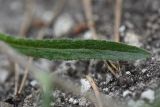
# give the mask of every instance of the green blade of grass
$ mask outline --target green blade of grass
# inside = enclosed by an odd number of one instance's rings
[[[138,48],[134,46],[126,45],[126,44],[108,41],[102,40],[83,40],[69,39],[65,39],[53,40],[55,39],[50,40],[46,39],[44,40],[26,39],[18,38],[4,34],[0,34],[0,40],[1,40],[9,44],[20,52],[29,56],[31,56],[39,58],[46,58],[52,60],[70,60],[89,59],[98,59],[117,60],[133,60],[142,59],[146,58],[150,56],[150,53],[143,49]]]

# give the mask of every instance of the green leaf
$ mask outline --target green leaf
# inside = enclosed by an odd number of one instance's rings
[[[127,45],[122,43],[113,42],[104,40],[87,40],[67,39],[61,39],[57,40],[53,39],[46,39],[42,40],[28,39],[18,38],[4,34],[1,33],[0,36],[0,40],[1,40],[9,44],[14,48],[15,48],[20,52],[29,56],[31,56],[39,58],[44,58],[52,60],[77,60],[82,59],[80,60],[93,59],[97,59],[116,60],[131,60],[144,59],[150,57],[150,53],[143,49],[138,48],[134,46]]]

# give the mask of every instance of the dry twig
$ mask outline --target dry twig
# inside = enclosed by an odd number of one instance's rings
[[[50,21],[48,23],[46,27],[50,27],[51,25],[55,23],[56,20],[62,12],[64,8],[67,1],[68,0],[58,0],[57,4],[55,5],[55,9],[54,7],[52,11],[54,12],[52,17]]]
[[[92,33],[93,40],[94,39],[98,39],[98,38],[95,28],[93,18],[92,9],[91,0],[83,0],[84,8],[85,9],[85,13],[87,20],[88,26],[90,30]],[[119,66],[116,66],[118,67],[115,69],[111,67],[116,67],[112,62],[110,60],[109,62],[107,61],[108,64],[110,62],[111,62],[110,65],[107,64],[108,69],[109,69],[114,76],[117,75],[114,73],[119,71]],[[118,65],[119,65],[120,64],[116,64]]]
[[[22,22],[19,34],[20,36],[25,37],[29,30],[33,17],[33,13],[34,13],[33,11],[34,7],[33,9],[34,5],[34,0],[26,0],[26,8],[24,16],[24,21]],[[19,77],[18,79],[19,73],[17,70],[19,69],[19,65],[15,62],[15,69],[16,67],[15,72],[15,91],[16,89],[15,93],[16,95],[21,93],[22,90],[25,82],[27,78],[28,74],[29,71],[28,70],[29,68],[28,67],[29,67],[30,59],[33,60],[30,58],[27,65],[29,65],[27,66],[26,65],[25,71],[21,84],[20,83],[20,87],[18,90],[18,85]]]
[[[122,0],[116,0],[115,10],[115,14],[114,29],[114,38],[113,38],[115,42],[119,42],[120,40],[119,30],[121,19],[121,14]],[[111,62],[113,61],[109,61],[105,62],[105,64],[109,70],[109,72],[110,70],[112,74],[117,78],[120,76],[118,75],[120,72],[120,65],[118,61],[116,63],[117,66],[114,66],[116,65]]]
[[[115,11],[115,16],[114,29],[114,40],[117,42],[121,41],[120,40],[119,33],[119,29],[121,21],[121,12],[122,14],[121,10],[122,6],[122,1],[124,0],[116,0]]]
[[[121,17],[122,11],[121,13],[122,8],[122,4],[123,0],[116,0],[115,11],[115,16],[114,29],[114,38],[115,42],[119,42],[120,40],[119,30],[121,22]],[[117,64],[116,68],[119,68],[117,70],[119,74],[120,72],[120,65],[118,61],[116,62]]]
[[[97,39],[97,34],[95,28],[94,24],[95,25],[94,23],[92,11],[92,7],[91,2],[93,0],[83,0],[84,10],[87,21],[87,23],[89,28],[92,33],[93,39]]]
[[[44,27],[41,29],[40,30],[38,33],[38,38],[43,38],[44,34],[44,30],[47,28],[52,26],[52,24],[53,26],[55,22],[59,16],[62,12],[64,8],[67,1],[68,0],[58,0],[58,2],[53,9],[53,13],[50,21],[46,23]]]
[[[24,20],[22,22],[20,29],[19,35],[24,37],[27,33],[29,29],[32,22],[33,16],[34,2],[34,0],[25,0],[26,4],[26,9],[24,15]]]
[[[104,61],[105,64],[111,73],[117,78],[120,76],[118,75],[120,72],[120,68],[118,67],[114,64],[112,63],[114,62],[108,61]],[[117,64],[118,65],[119,65],[118,61]]]
[[[101,102],[100,93],[97,86],[94,81],[91,77],[92,76],[88,75],[86,77],[87,79],[90,83],[94,91],[95,95],[97,99],[98,105],[98,107],[103,107]]]
[[[17,63],[15,61],[14,65],[15,77],[15,82],[14,95],[17,95],[18,91],[18,87],[19,77],[19,67]]]
[[[28,59],[26,67],[25,66],[24,76],[21,83],[20,87],[18,91],[18,94],[20,94],[23,88],[26,81],[27,77],[29,73],[29,68],[32,62],[33,58],[32,57],[28,57],[30,58]]]

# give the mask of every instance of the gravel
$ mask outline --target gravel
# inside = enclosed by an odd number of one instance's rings
[[[63,77],[68,77],[77,84],[86,88],[82,90],[84,91],[91,90],[91,86],[89,85],[87,81],[83,76],[90,73],[101,93],[108,95],[114,98],[118,99],[123,102],[127,102],[130,107],[140,107],[144,104],[148,107],[156,98],[155,91],[160,85],[160,50],[159,52],[160,44],[160,18],[160,6],[159,8],[160,0],[124,0],[123,9],[122,23],[120,29],[121,38],[119,39],[123,42],[142,47],[148,50],[152,53],[152,57],[145,60],[140,60],[128,62],[120,61],[121,71],[122,75],[118,78],[114,77],[104,65],[104,61],[100,61],[96,60],[91,66],[91,70],[88,72],[89,61],[51,61],[39,59],[35,59],[34,62],[43,69],[46,69],[51,72],[55,72],[59,73]],[[14,76],[13,69],[9,60],[6,55],[0,55],[0,80],[1,84],[0,87],[0,99],[2,107],[9,107],[5,105],[20,107],[39,107],[41,103],[41,99],[40,88],[38,82],[30,75],[29,75],[21,96],[18,98],[13,98],[14,88]],[[48,28],[47,32],[50,32],[45,34],[45,37],[61,37],[66,34],[70,34],[71,29],[77,27],[77,23],[84,23],[84,17],[83,8],[80,4],[80,0],[70,0],[65,6],[64,12],[62,12],[58,19],[52,28]],[[16,35],[18,34],[23,17],[22,16],[24,13],[24,1],[20,0],[8,1],[10,0],[0,0],[0,31]],[[113,34],[114,20],[114,13],[113,9],[114,5],[114,0],[93,0],[93,10],[97,34],[101,36],[105,39],[110,40]],[[64,90],[58,89],[55,85],[55,90],[53,90],[52,96],[54,99],[51,104],[54,107],[95,107],[93,103],[92,103],[82,96],[76,96],[71,93]],[[51,14],[51,10],[55,1],[51,0],[47,2],[41,0],[37,2],[37,8],[35,12],[35,17],[41,18],[46,22],[50,20]],[[65,37],[81,38],[90,39],[92,34],[87,30],[76,35],[66,35]],[[37,28],[33,29],[29,32],[29,36],[37,35]],[[23,76],[20,74],[20,78]]]

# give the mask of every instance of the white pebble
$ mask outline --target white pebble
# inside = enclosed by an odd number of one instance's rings
[[[125,37],[124,40],[125,42],[131,45],[137,46],[140,47],[142,45],[139,41],[139,36],[134,33],[130,32],[127,32]]]
[[[54,28],[54,33],[56,37],[59,37],[63,35],[68,33],[73,27],[74,25],[74,21],[70,15],[66,14],[65,14],[61,16],[60,16],[56,22]]]
[[[79,99],[79,106],[85,106],[87,102],[86,98],[83,97]]]
[[[131,75],[131,72],[129,71],[126,72],[127,75]]]
[[[119,29],[119,30],[122,34],[126,29],[126,26],[122,25]]]
[[[107,88],[103,88],[104,93],[105,92],[108,92],[110,90]]]
[[[39,84],[38,83],[36,80],[34,80],[30,82],[31,86],[33,86],[33,87]]]
[[[70,98],[69,101],[71,103],[73,103],[74,99],[72,98]]]
[[[127,97],[125,96],[130,95],[133,93],[131,91],[127,90],[123,92],[123,97]]]
[[[4,69],[0,69],[0,82],[3,83],[4,83],[9,75],[9,72],[8,71]]]
[[[106,84],[107,84],[113,79],[112,75],[108,74],[106,76]]]
[[[151,104],[155,99],[155,92],[153,90],[149,89],[145,91],[141,94],[141,99],[145,99],[149,101]]]
[[[81,93],[83,94],[88,91],[91,87],[91,86],[88,80],[84,79],[82,79],[80,80],[81,84]]]
[[[86,39],[92,39],[93,38],[92,34],[93,35],[91,31],[88,31],[84,33],[83,38]]]
[[[148,69],[142,69],[142,73],[145,73],[147,70]]]
[[[73,104],[78,104],[78,100],[76,99],[74,99]]]

